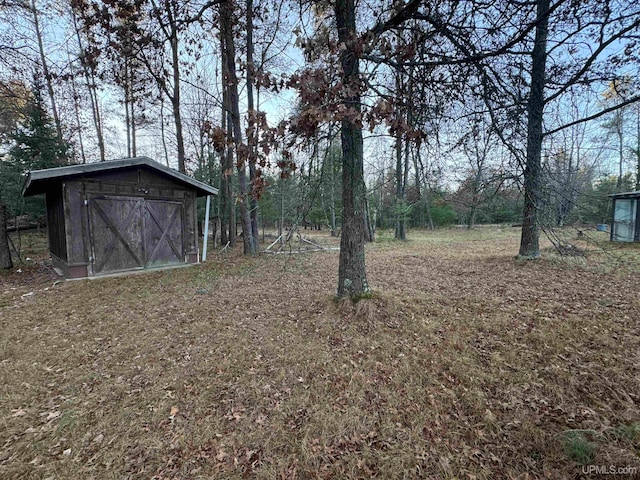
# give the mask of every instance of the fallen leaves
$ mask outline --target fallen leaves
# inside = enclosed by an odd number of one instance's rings
[[[59,418],[62,413],[61,411],[55,411],[53,412],[45,412],[40,414],[40,416],[42,416],[46,417],[45,420],[47,422]]]
[[[247,258],[232,252],[227,258],[191,268],[127,278],[62,283],[53,291],[22,283],[13,276],[0,289],[10,301],[0,309],[4,344],[0,342],[0,379],[8,395],[0,397],[0,414],[6,427],[0,433],[0,477],[99,478],[112,475],[136,478],[420,478],[569,478],[580,470],[564,453],[558,434],[571,428],[605,432],[593,441],[605,462],[640,448],[637,422],[640,370],[640,310],[636,276],[610,275],[545,261],[519,265],[512,257],[518,240],[508,232],[441,232],[413,234],[413,242],[374,244],[367,251],[369,278],[378,294],[371,300],[336,305],[331,299],[338,256],[332,254]],[[22,294],[32,291],[29,310],[15,308]]]

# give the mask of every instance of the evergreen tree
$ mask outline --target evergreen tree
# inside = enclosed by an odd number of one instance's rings
[[[40,86],[36,80],[33,88],[32,96],[24,107],[23,121],[19,123],[14,133],[10,137],[14,144],[9,151],[10,160],[24,172],[31,170],[50,168],[68,164],[69,160],[70,148],[68,143],[58,137],[56,129],[52,119],[46,110],[43,101]]]
[[[41,87],[36,80],[30,96],[23,108],[14,132],[9,135],[9,140],[12,144],[8,152],[6,159],[0,162],[0,202],[6,205],[9,215],[13,216],[26,215],[35,220],[43,220],[45,211],[44,199],[37,197],[24,199],[21,194],[25,174],[31,170],[43,169],[65,165],[69,163],[70,148],[69,144],[58,137],[54,121],[47,111],[43,100]]]

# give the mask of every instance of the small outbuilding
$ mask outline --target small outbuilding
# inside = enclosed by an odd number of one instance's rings
[[[627,192],[609,195],[612,199],[613,220],[610,237],[611,241],[630,242],[636,242],[640,241],[640,210],[638,207],[640,196],[640,191]]]
[[[30,172],[23,191],[24,196],[46,194],[46,201],[49,247],[54,268],[68,278],[83,278],[115,273],[199,262],[199,254],[196,209],[197,197],[217,195],[216,189],[145,157],[136,157],[89,164],[68,166]]]

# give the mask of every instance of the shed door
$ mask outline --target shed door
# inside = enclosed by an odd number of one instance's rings
[[[613,230],[613,240],[625,242],[633,242],[635,235],[636,213],[636,199],[616,199],[615,202],[614,221]]]
[[[140,198],[130,197],[122,197],[97,196],[88,198],[91,240],[93,263],[93,273],[98,274],[140,268],[144,268],[143,241],[143,228],[142,207],[144,200]]]
[[[184,263],[185,259],[183,251],[183,208],[182,203],[156,200],[145,200],[144,205],[144,213],[145,235],[144,242],[146,257],[145,266],[149,267],[169,264]]]
[[[183,203],[160,200],[148,200],[143,198],[119,196],[90,196],[88,200],[93,271],[94,275],[120,271],[183,263],[185,259],[183,249]]]

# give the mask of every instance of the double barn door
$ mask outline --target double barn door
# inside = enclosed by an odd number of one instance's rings
[[[165,200],[157,200],[135,197],[95,195],[89,196],[87,201],[89,216],[90,239],[92,252],[91,259],[93,274],[99,274],[177,264],[186,262],[183,245],[184,217],[183,203]]]

